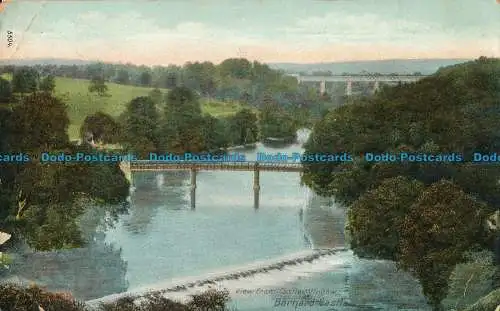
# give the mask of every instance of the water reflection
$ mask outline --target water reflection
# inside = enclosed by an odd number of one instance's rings
[[[153,220],[157,215],[159,209],[163,208],[171,210],[179,210],[184,209],[188,202],[185,191],[189,177],[189,171],[166,171],[168,172],[150,173],[138,173],[134,174],[134,183],[136,187],[136,191],[132,194],[130,202],[133,207],[130,211],[129,215],[123,217],[123,225],[129,233],[145,235],[149,233],[150,226]]]
[[[125,291],[129,288],[125,278],[127,267],[121,256],[122,251],[104,243],[104,237],[98,238],[95,242],[84,248],[52,252],[27,253],[17,258],[12,268],[11,273],[21,278],[33,281],[49,290],[58,291],[71,291],[75,298],[85,300],[99,297],[103,294],[111,294]]]
[[[13,281],[34,282],[52,291],[70,291],[75,298],[83,300],[100,297],[104,293],[111,294],[128,290],[128,284],[126,280],[127,264],[122,257],[122,250],[105,242],[105,232],[114,226],[116,219],[128,211],[128,203],[110,206],[95,205],[88,201],[80,201],[76,204],[85,204],[86,212],[79,220],[79,226],[86,243],[85,247],[74,249],[45,252],[34,252],[25,245],[20,245],[18,254],[14,254],[14,260],[6,281]]]
[[[305,221],[305,229],[310,235],[313,245],[317,248],[327,248],[340,247],[345,245],[344,227],[345,225],[345,210],[332,203],[332,199],[321,197],[316,195],[312,195],[304,215]]]

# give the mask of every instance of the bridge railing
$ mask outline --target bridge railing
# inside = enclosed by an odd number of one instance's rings
[[[202,167],[215,166],[231,167],[229,166],[240,167],[247,167],[251,168],[256,166],[261,167],[289,167],[293,168],[302,166],[301,162],[270,162],[248,161],[229,162],[213,161],[159,161],[139,160],[130,162],[130,165],[133,169],[134,167],[157,166],[183,166],[194,167],[198,166]]]

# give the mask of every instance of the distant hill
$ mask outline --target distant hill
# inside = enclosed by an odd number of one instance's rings
[[[48,65],[84,65],[93,63],[98,61],[77,60],[75,59],[15,59],[11,60],[0,60],[0,65],[4,65],[27,66],[31,66],[39,64]]]
[[[389,74],[393,73],[404,74],[411,74],[415,72],[419,72],[423,74],[431,74],[435,72],[441,67],[448,66],[469,61],[472,59],[412,59],[406,60],[403,59],[399,60],[362,61],[348,62],[340,62],[305,64],[287,63],[274,63],[268,64],[271,68],[283,70],[289,73],[293,73],[306,72],[311,73],[314,71],[330,71],[334,74],[351,73],[360,73],[364,71],[374,73]]]

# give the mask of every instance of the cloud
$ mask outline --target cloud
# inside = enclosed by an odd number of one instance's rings
[[[94,11],[79,14],[74,20],[66,19],[57,20],[46,26],[42,34],[39,27],[36,32],[27,33],[27,39],[22,51],[17,57],[27,57],[31,54],[40,55],[35,57],[45,57],[39,54],[47,54],[54,46],[58,46],[57,53],[69,58],[76,58],[91,59],[104,58],[122,61],[138,62],[138,58],[142,57],[145,63],[156,63],[183,62],[197,59],[201,56],[206,56],[210,59],[222,59],[235,56],[238,52],[238,48],[273,43],[265,40],[261,36],[239,32],[235,29],[218,27],[195,21],[184,21],[170,28],[160,26],[152,19],[135,12],[115,13],[106,13]]]
[[[328,13],[324,15],[299,19],[293,24],[258,32],[256,28],[239,28],[205,23],[194,20],[186,20],[170,27],[160,24],[155,19],[135,11],[106,13],[97,11],[90,11],[71,18],[51,20],[29,32],[16,58],[45,57],[55,57],[105,60],[149,64],[183,63],[187,61],[206,60],[217,62],[230,57],[246,57],[263,61],[294,61],[307,62],[416,57],[466,57],[499,53],[498,36],[494,39],[487,37],[471,39],[449,29],[436,22],[423,24],[407,19],[386,19],[373,13],[359,14]]]
[[[408,41],[409,37],[421,39],[425,37],[427,40],[432,39],[442,38],[442,30],[439,24],[433,23],[426,23],[426,24],[400,19],[387,19],[372,13],[346,15],[338,12],[332,12],[321,16],[311,17],[298,20],[294,26],[280,28],[289,40],[295,40],[301,38],[310,42],[322,42],[327,44],[337,42],[383,42]]]

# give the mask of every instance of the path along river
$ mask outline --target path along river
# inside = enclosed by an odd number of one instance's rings
[[[214,271],[220,274],[229,269],[243,271],[258,265],[265,265],[285,256],[302,258],[313,248],[344,247],[344,210],[329,200],[315,196],[308,188],[300,186],[300,173],[261,172],[260,209],[253,210],[253,172],[199,172],[197,180],[197,204],[195,212],[189,209],[189,172],[134,173],[136,190],[132,193],[129,213],[120,217],[113,228],[98,226],[96,220],[104,218],[101,211],[93,210],[81,221],[92,241],[88,247],[82,249],[45,253],[35,253],[21,256],[11,271],[16,278],[35,280],[51,289],[72,291],[77,298],[90,300],[120,292],[133,291],[143,288],[162,289],[173,279],[194,280]],[[231,291],[231,306],[242,311],[265,310],[428,310],[417,282],[404,273],[397,271],[393,264],[382,261],[359,260],[349,251],[339,251],[334,254],[321,257],[311,262],[305,262],[220,283]],[[256,149],[239,150],[250,160],[255,159],[256,152],[303,152],[301,145],[307,137],[308,131],[299,131],[299,144],[277,148],[267,147],[259,144]],[[176,292],[169,295],[180,299],[185,297],[186,292]]]

